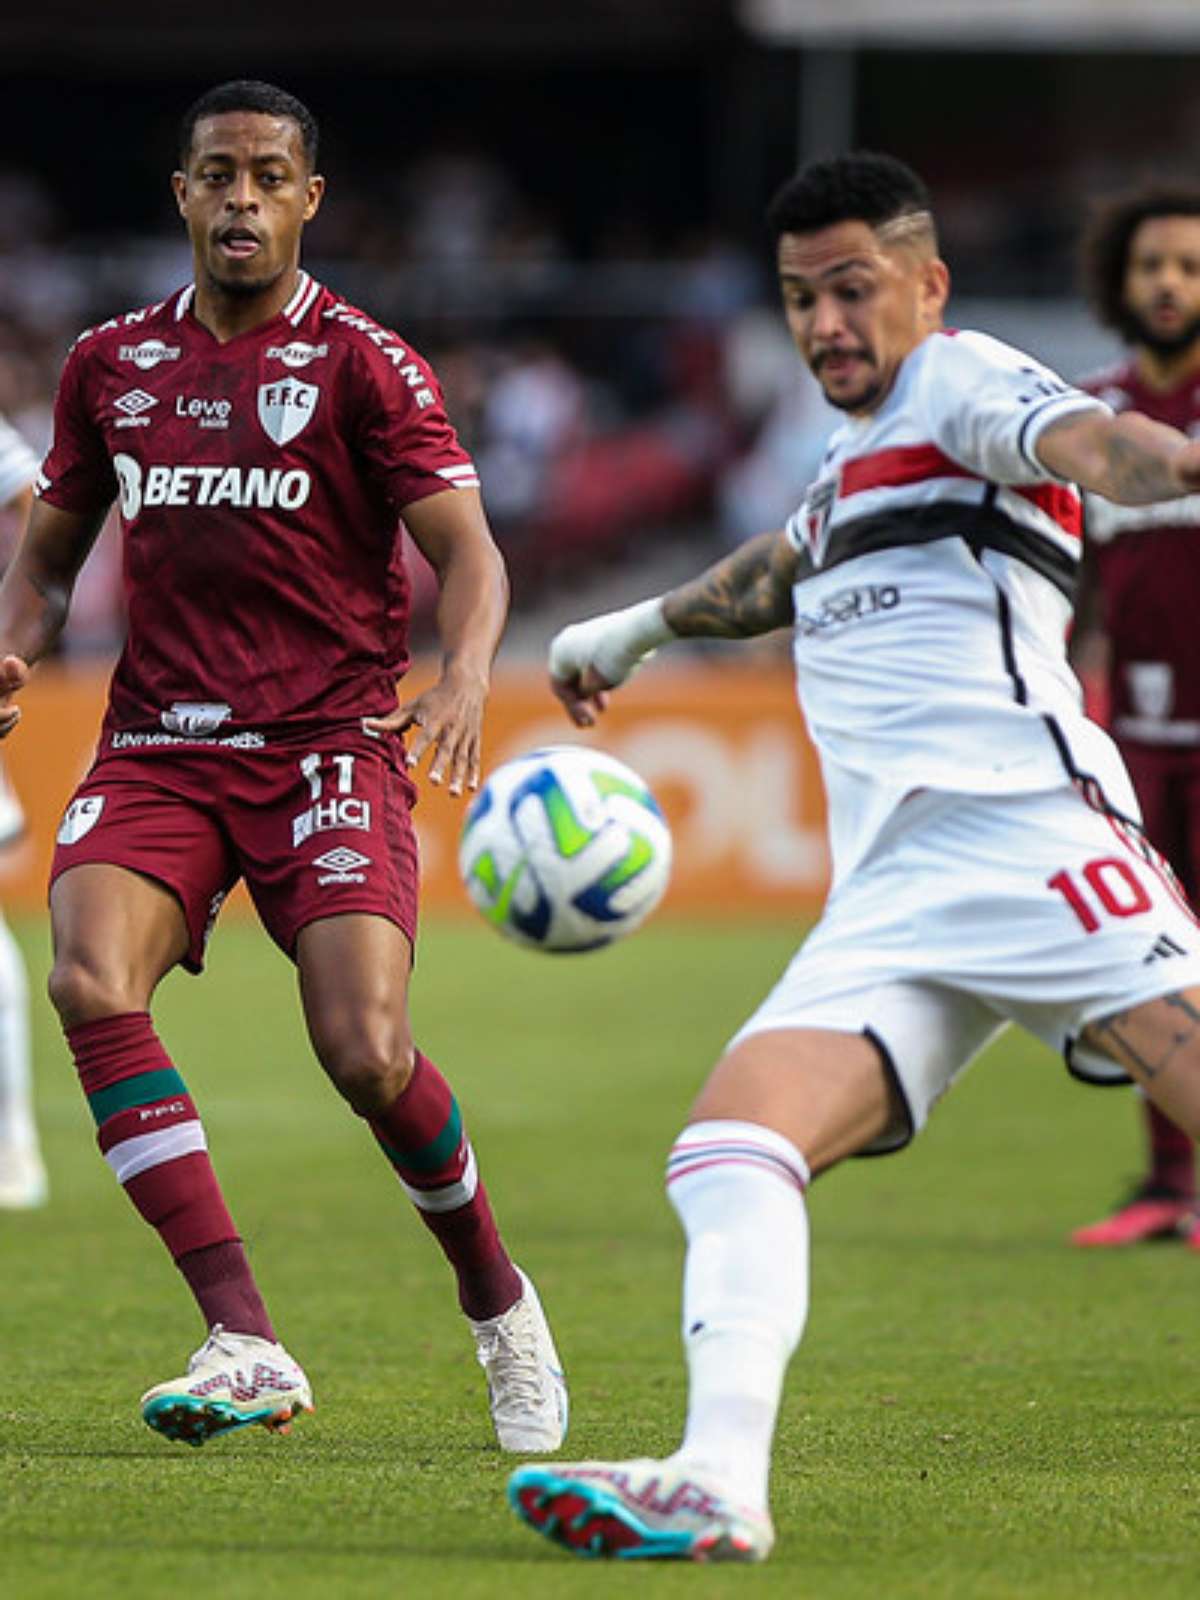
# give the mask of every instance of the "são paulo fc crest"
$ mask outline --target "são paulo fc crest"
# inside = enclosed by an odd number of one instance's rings
[[[818,567],[822,564],[828,540],[828,532],[831,513],[838,494],[838,479],[834,477],[818,480],[810,489],[801,509],[800,518],[805,542],[814,565]]]
[[[282,379],[260,385],[258,389],[257,406],[258,418],[268,437],[278,446],[285,446],[298,436],[314,415],[320,390],[317,385],[305,383],[290,374]]]

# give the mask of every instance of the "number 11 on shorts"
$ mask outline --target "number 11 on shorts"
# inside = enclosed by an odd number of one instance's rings
[[[323,780],[321,772],[322,758],[317,752],[304,756],[299,765],[301,773],[308,783],[313,802],[320,800],[323,789]],[[331,757],[331,763],[337,771],[337,788],[339,794],[349,794],[353,792],[354,755],[338,754]]]
[[[1127,918],[1151,910],[1152,902],[1149,894],[1128,862],[1120,858],[1108,857],[1089,861],[1078,875],[1063,870],[1047,879],[1047,886],[1061,893],[1087,934],[1098,932],[1101,926],[1100,912],[1119,918]]]

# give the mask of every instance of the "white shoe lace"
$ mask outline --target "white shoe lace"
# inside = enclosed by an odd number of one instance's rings
[[[188,1368],[189,1375],[212,1357],[219,1356],[235,1360],[244,1353],[238,1346],[245,1337],[228,1333],[223,1324],[215,1324],[211,1329],[205,1342],[190,1358]]]
[[[545,1399],[542,1382],[542,1364],[538,1353],[536,1331],[529,1308],[523,1300],[492,1326],[480,1330],[477,1334],[477,1355],[490,1380],[497,1409],[522,1411],[543,1404]]]

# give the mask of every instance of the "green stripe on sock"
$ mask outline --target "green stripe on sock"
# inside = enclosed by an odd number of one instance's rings
[[[162,1069],[143,1073],[122,1080],[87,1097],[89,1106],[97,1126],[118,1112],[129,1108],[186,1095],[186,1087],[179,1073],[173,1069]]]
[[[429,1172],[436,1171],[446,1165],[459,1146],[462,1136],[462,1118],[457,1102],[452,1100],[450,1114],[442,1130],[431,1142],[414,1150],[399,1150],[384,1140],[380,1141],[388,1157],[398,1169],[413,1172]]]

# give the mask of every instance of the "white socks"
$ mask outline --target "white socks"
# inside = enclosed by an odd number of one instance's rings
[[[0,915],[0,1146],[26,1151],[35,1149],[37,1144],[32,1105],[27,982],[22,956],[7,924]]]
[[[668,1159],[667,1191],[685,1229],[688,1245],[684,1276],[683,1336],[691,1380],[686,1435],[677,1456],[719,1478],[742,1504],[765,1511],[771,1446],[785,1368],[802,1335],[808,1307],[808,1223],[803,1191],[810,1177],[803,1156],[785,1137],[761,1125],[738,1121],[710,1121],[693,1124],[680,1135]]]

